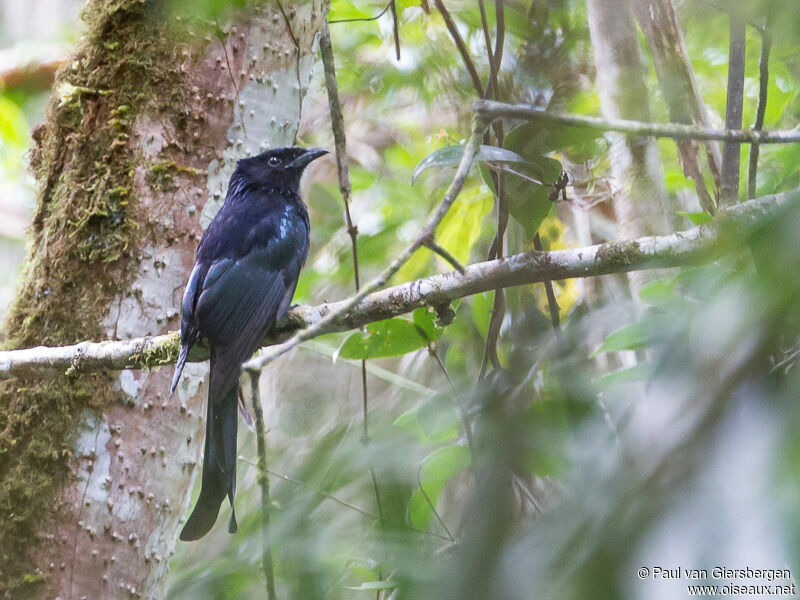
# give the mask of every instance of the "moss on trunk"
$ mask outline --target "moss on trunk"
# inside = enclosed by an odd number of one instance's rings
[[[38,345],[58,345],[106,337],[102,324],[113,299],[127,290],[135,273],[136,252],[149,233],[139,217],[133,179],[136,165],[141,159],[131,139],[133,119],[144,113],[171,113],[177,121],[193,118],[174,109],[184,105],[187,88],[180,65],[192,48],[171,41],[156,8],[138,0],[107,0],[88,4],[85,16],[89,34],[72,61],[59,73],[45,123],[36,130],[31,163],[41,190],[31,232],[32,241],[26,271],[5,327],[8,348]],[[32,559],[42,541],[43,519],[59,519],[63,513],[58,494],[70,474],[69,465],[77,422],[85,408],[99,408],[116,397],[110,377],[100,374],[78,378],[66,376],[6,381],[0,388],[0,572],[0,591],[26,597],[25,589],[44,578]],[[197,170],[186,167],[160,170],[171,182],[177,177],[197,175]]]

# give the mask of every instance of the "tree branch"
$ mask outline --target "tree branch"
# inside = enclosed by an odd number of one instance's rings
[[[764,29],[762,33],[761,50],[759,61],[759,97],[753,130],[762,130],[766,111],[769,82],[769,60],[772,42],[772,34],[771,29],[773,13],[769,13],[765,21]],[[758,162],[760,149],[757,143],[750,146],[748,177],[748,198],[755,198],[758,167]]]
[[[23,48],[13,47],[0,50],[0,89],[10,90],[23,89],[36,92],[50,91],[57,70],[67,62],[67,50],[60,45],[46,45],[37,48],[35,52],[27,51]]]
[[[736,129],[741,127],[743,114],[743,93],[745,74],[745,21],[737,14],[731,12],[729,62],[725,125],[727,129]],[[738,201],[739,187],[740,153],[740,143],[733,140],[728,140],[724,143],[722,161],[720,205],[731,205]]]
[[[602,131],[611,131],[642,136],[664,137],[678,139],[713,140],[762,144],[800,143],[800,130],[786,130],[760,131],[735,129],[717,130],[675,123],[650,123],[620,119],[605,119],[584,115],[551,113],[525,104],[509,104],[486,100],[478,100],[473,107],[479,116],[489,121],[501,118],[513,118],[534,121],[539,120],[575,126],[592,128]]]
[[[406,283],[369,294],[351,306],[351,299],[314,306],[295,306],[277,327],[275,336],[264,341],[267,345],[277,343],[299,330],[309,331],[313,327],[313,337],[326,333],[360,328],[366,324],[408,313],[422,306],[439,306],[460,298],[502,287],[509,287],[553,280],[594,276],[641,270],[707,263],[725,254],[727,248],[717,244],[729,229],[749,226],[789,205],[800,205],[800,187],[789,191],[744,202],[722,211],[710,224],[663,236],[649,236],[630,241],[609,242],[585,247],[547,252],[529,251],[500,259],[467,265],[463,276],[455,271]],[[55,348],[41,347],[0,352],[0,378],[42,371],[67,370],[71,373],[149,367],[174,363],[179,349],[179,334],[174,332],[166,335],[121,341],[85,342],[75,345]],[[194,362],[206,359],[199,353],[189,357]],[[342,316],[331,321],[330,315]]]
[[[267,464],[266,430],[262,405],[260,397],[259,383],[260,373],[249,372],[252,396],[252,406],[255,418],[255,427],[258,461],[258,483],[261,490],[261,518],[262,548],[262,568],[265,574],[267,600],[273,600],[277,598],[275,587],[274,568],[271,550],[270,513],[271,504],[269,480]]]

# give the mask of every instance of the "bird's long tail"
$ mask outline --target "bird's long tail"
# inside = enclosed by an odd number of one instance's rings
[[[238,416],[237,412],[238,400],[237,396],[238,366],[232,372],[224,357],[220,360],[212,349],[211,358],[210,390],[208,400],[201,491],[194,509],[179,536],[182,541],[191,541],[203,537],[215,523],[221,504],[227,495],[231,504],[232,512],[228,527],[229,533],[236,533],[237,527],[233,505],[236,480],[236,447]]]

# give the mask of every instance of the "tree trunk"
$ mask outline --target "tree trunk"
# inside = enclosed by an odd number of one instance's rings
[[[5,329],[9,346],[58,345],[89,339],[121,339],[163,333],[177,328],[180,298],[201,232],[220,206],[236,159],[270,146],[292,145],[299,123],[302,99],[313,62],[317,30],[327,14],[327,0],[288,5],[286,15],[274,8],[235,13],[233,23],[214,25],[206,19],[179,19],[141,0],[91,0],[84,11],[89,34],[57,78],[46,124],[36,129],[32,163],[40,188],[27,267]],[[158,598],[195,477],[201,448],[207,364],[188,364],[175,398],[167,397],[171,369],[119,372],[89,376],[66,375],[9,380],[0,387],[0,591],[6,598]],[[155,368],[165,355],[145,357]]]
[[[678,19],[670,0],[633,0],[633,10],[650,46],[660,87],[668,108],[670,119],[674,122],[688,124],[695,123],[710,129],[712,125],[703,100],[699,92]],[[677,150],[685,175],[693,180],[700,204],[710,215],[715,213],[720,182],[721,154],[718,144],[713,140],[705,143],[707,163],[714,183],[714,198],[708,192],[698,156],[698,143],[691,140],[676,140]]]
[[[610,119],[622,118],[647,122],[651,121],[644,67],[638,41],[637,33],[629,0],[587,0],[589,28],[593,45],[597,73],[596,84],[599,90],[603,115]],[[614,134],[612,138],[611,155],[612,174],[620,190],[614,197],[614,207],[624,237],[629,239],[663,233],[667,230],[666,210],[667,198],[657,145],[654,139]],[[629,275],[634,293],[646,282],[649,276],[640,272]]]

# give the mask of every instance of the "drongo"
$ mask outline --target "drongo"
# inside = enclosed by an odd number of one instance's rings
[[[309,219],[306,207],[299,193],[300,178],[307,164],[328,152],[322,149],[290,147],[272,149],[253,157],[239,160],[229,183],[225,202],[206,230],[198,247],[195,264],[188,281],[182,301],[181,349],[171,387],[173,394],[189,353],[199,338],[206,338],[210,349],[210,374],[201,491],[194,510],[180,533],[180,540],[196,540],[208,532],[216,520],[222,501],[227,496],[233,508],[236,463],[238,386],[241,365],[253,354],[276,321],[284,316],[290,305],[309,248]],[[237,529],[234,510],[227,529],[233,534]]]

